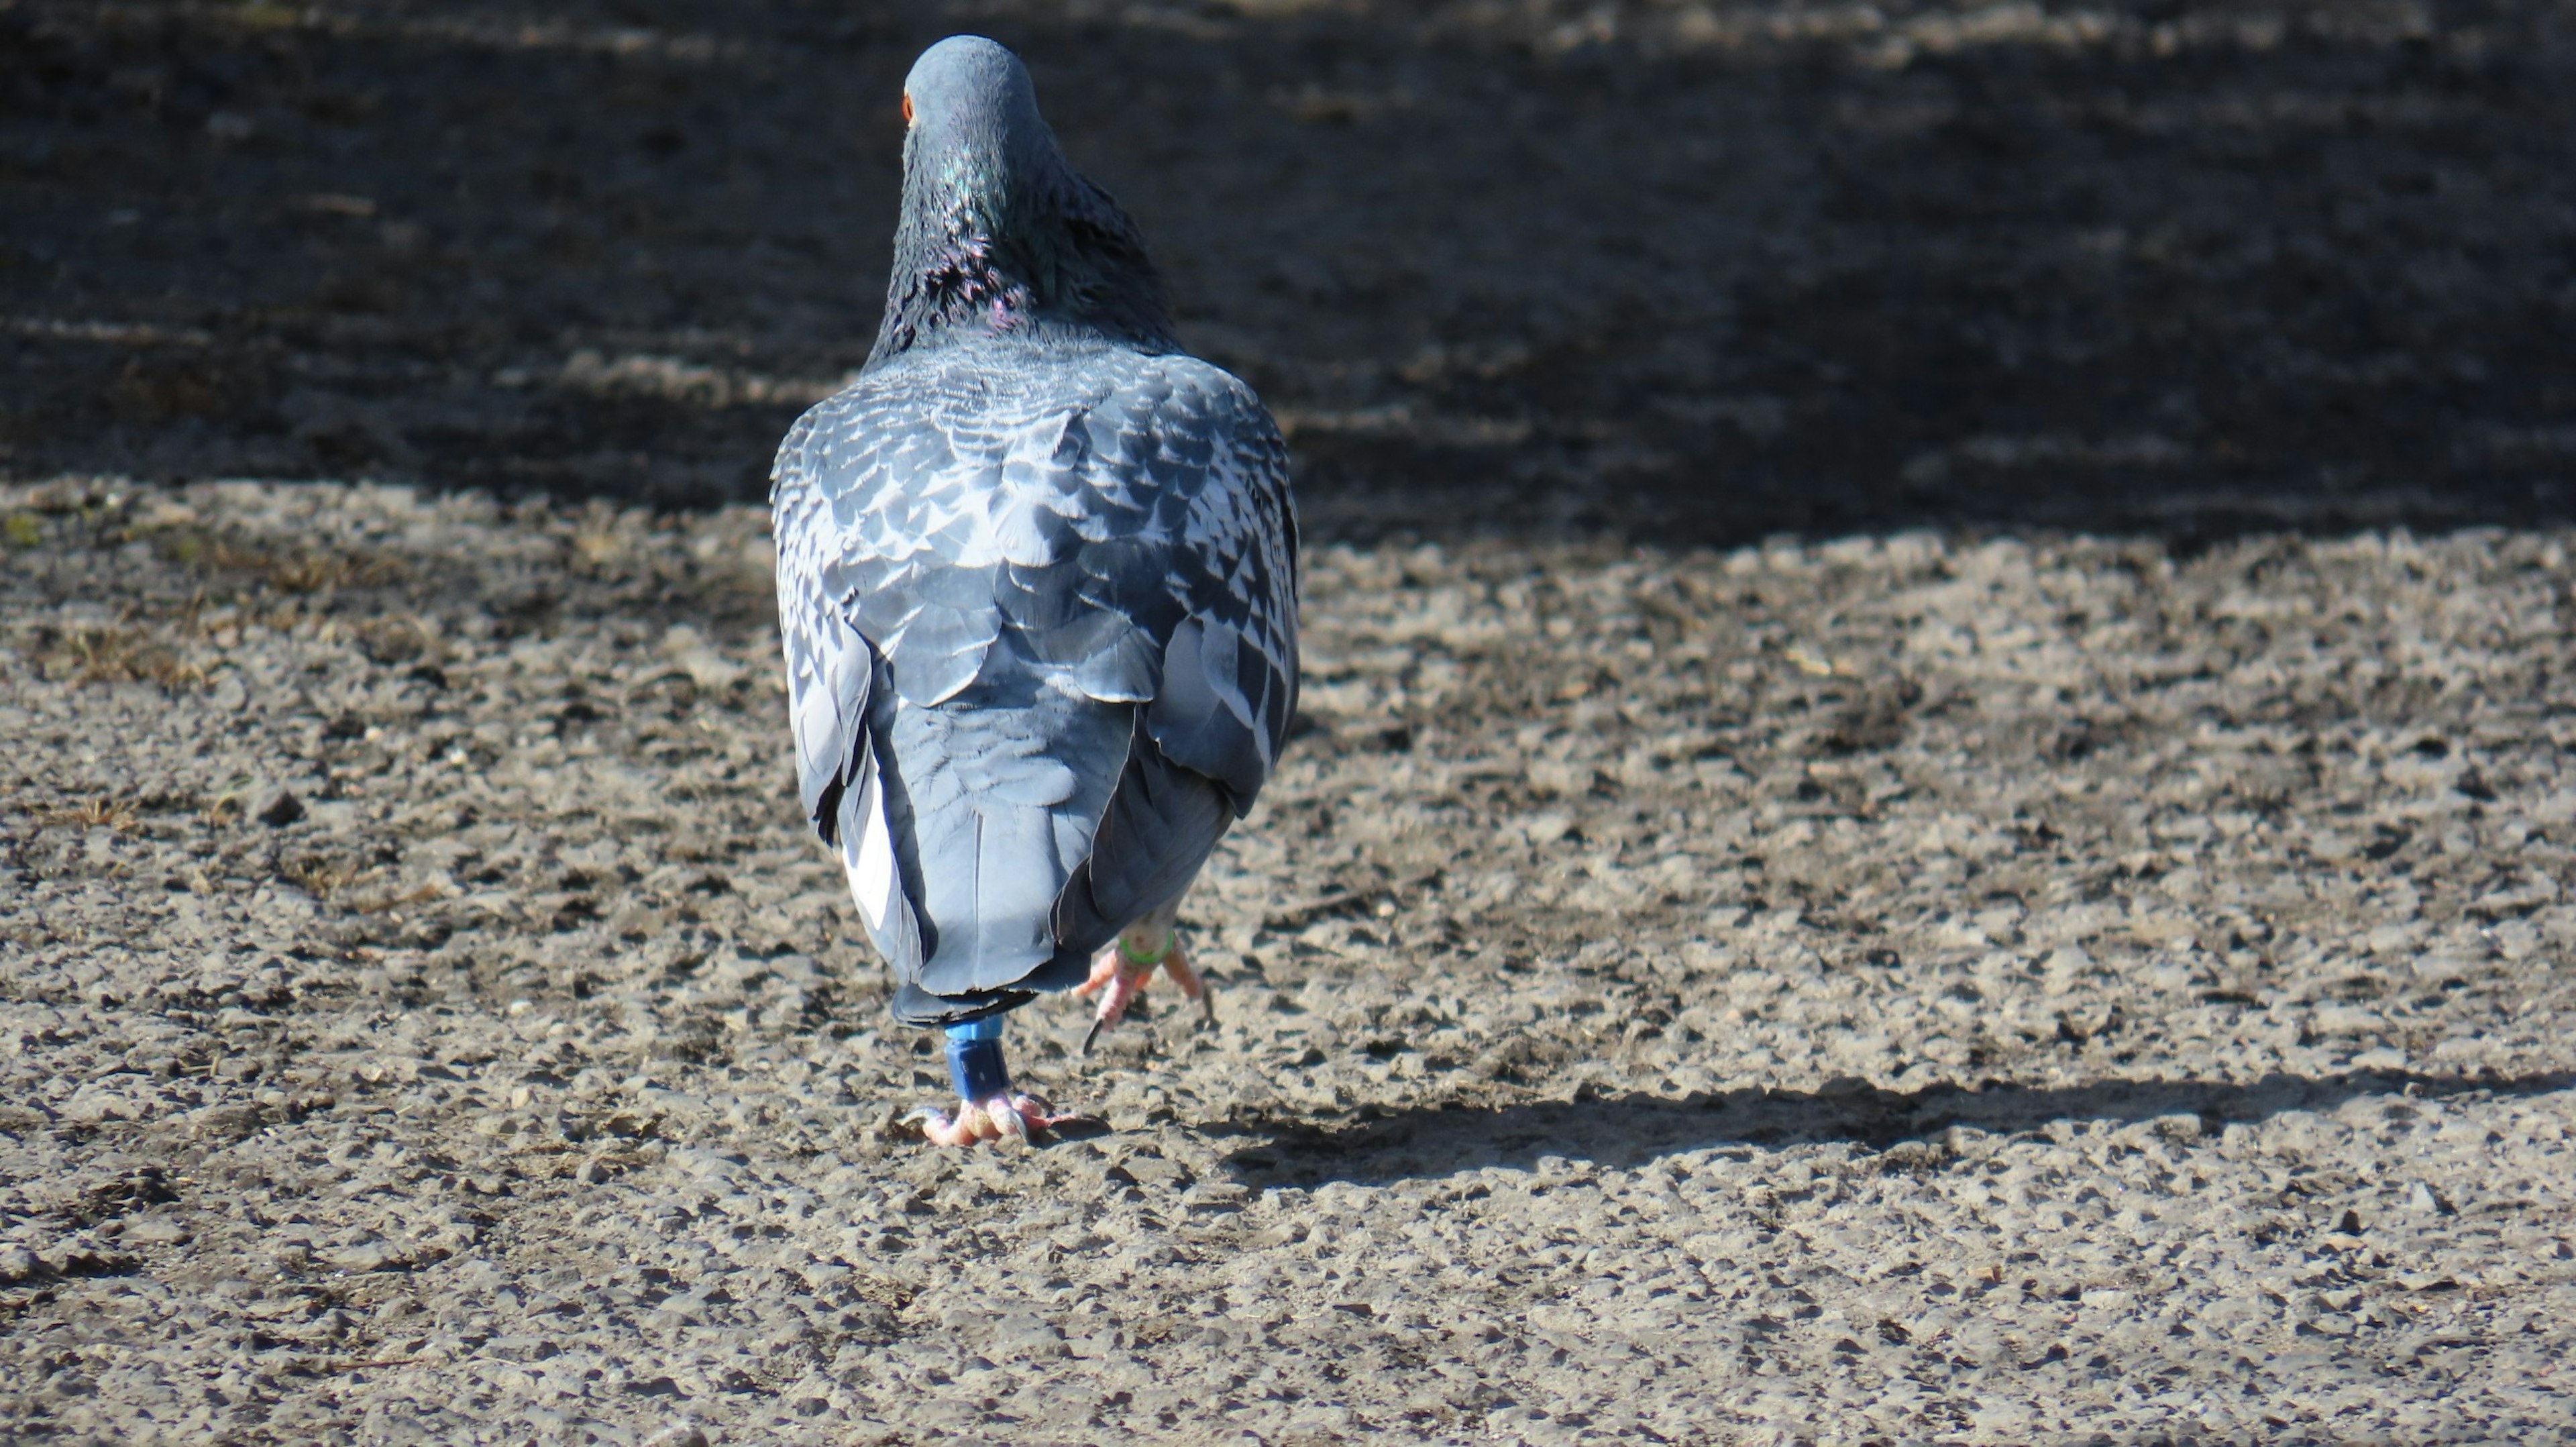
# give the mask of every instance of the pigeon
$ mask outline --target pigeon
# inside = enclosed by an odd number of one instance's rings
[[[904,82],[903,196],[885,310],[871,354],[851,384],[802,415],[782,441],[771,477],[778,599],[801,805],[841,864],[868,935],[895,978],[890,1011],[904,1025],[945,1028],[958,1113],[917,1112],[926,1139],[943,1146],[1029,1136],[1076,1120],[1012,1085],[1001,1047],[1003,1015],[1047,991],[1099,996],[1093,1034],[1115,1024],[1158,967],[1214,1018],[1174,924],[1181,902],[1224,833],[1252,808],[1284,745],[1298,690],[1297,532],[1284,438],[1250,386],[1181,349],[1138,230],[1111,197],[1072,169],[1038,110],[1030,75],[1013,52],[986,38],[958,35],[925,50]]]

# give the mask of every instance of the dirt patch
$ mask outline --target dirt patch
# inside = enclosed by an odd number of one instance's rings
[[[2184,558],[2136,541],[1880,539],[1716,553],[1518,545],[1321,547],[1312,559],[1306,723],[1273,793],[1221,854],[1189,920],[1220,1005],[1212,1034],[1166,1002],[1087,1062],[1072,1001],[1015,1016],[1015,1054],[1031,1083],[1115,1128],[1028,1154],[924,1152],[895,1122],[945,1089],[929,1035],[891,1027],[835,871],[797,830],[757,513],[668,516],[361,488],[59,484],[0,493],[7,534],[0,780],[0,1434],[69,1441],[1170,1441],[2531,1440],[2576,1428],[2552,1371],[2571,1349],[2571,957],[2567,534],[2244,540]]]

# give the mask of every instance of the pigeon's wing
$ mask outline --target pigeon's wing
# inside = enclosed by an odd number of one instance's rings
[[[919,971],[923,944],[887,817],[871,721],[872,708],[888,691],[885,664],[827,583],[839,560],[827,519],[817,515],[825,499],[811,470],[815,413],[801,418],[782,444],[774,473],[776,582],[801,804],[821,839],[837,848],[871,936],[900,977],[911,978]]]
[[[1297,535],[1284,441],[1249,388],[1220,369],[1186,358],[1160,358],[1139,381],[1106,401],[1087,421],[1102,473],[1149,480],[1156,513],[1151,526],[1084,554],[1090,593],[1104,609],[1132,619],[1155,643],[1160,659],[1156,687],[1140,718],[1126,766],[1087,859],[1058,904],[1058,933],[1068,949],[1097,950],[1129,922],[1181,897],[1231,822],[1249,810],[1284,747],[1297,689]]]
[[[1147,711],[1147,732],[1173,762],[1215,780],[1226,789],[1236,817],[1248,812],[1283,750],[1298,691],[1298,542],[1285,445],[1273,420],[1243,383],[1212,367],[1191,363],[1191,386],[1180,388],[1205,421],[1206,477],[1191,500],[1171,577],[1187,612],[1165,641],[1162,687]]]
[[[1086,961],[1132,923],[1182,898],[1234,819],[1229,792],[1205,776],[1179,766],[1140,729],[1109,806],[1094,836],[1092,850],[1060,893],[1054,912],[1056,933],[1066,961]]]
[[[1297,538],[1284,443],[1275,424],[1246,385],[1216,367],[1185,357],[1164,357],[1084,418],[1091,475],[1131,491],[1151,512],[1080,551],[1085,602],[1128,620],[1149,639],[1159,664],[1145,715],[1145,733],[1171,762],[1222,785],[1237,818],[1248,811],[1284,746],[1297,692]]]

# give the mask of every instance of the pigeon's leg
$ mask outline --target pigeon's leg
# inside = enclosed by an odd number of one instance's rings
[[[952,1078],[961,1103],[956,1119],[934,1110],[917,1111],[911,1118],[921,1124],[926,1140],[940,1146],[962,1146],[985,1140],[1012,1139],[1025,1143],[1031,1135],[1074,1120],[1075,1116],[1054,1114],[1046,1101],[1013,1089],[1001,1049],[1002,1017],[997,1015],[949,1027],[947,1052]]]
[[[1139,921],[1096,957],[1089,980],[1075,991],[1080,996],[1101,995],[1094,1022],[1083,1043],[1085,1054],[1101,1032],[1115,1026],[1135,999],[1140,996],[1159,965],[1186,997],[1198,1004],[1203,1022],[1214,1023],[1213,999],[1190,964],[1173,923],[1178,908],[1176,904]]]

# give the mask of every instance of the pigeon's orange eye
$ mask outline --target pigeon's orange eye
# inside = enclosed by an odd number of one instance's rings
[[[901,113],[905,124],[910,125],[914,118],[913,104],[907,92],[901,99]]]

